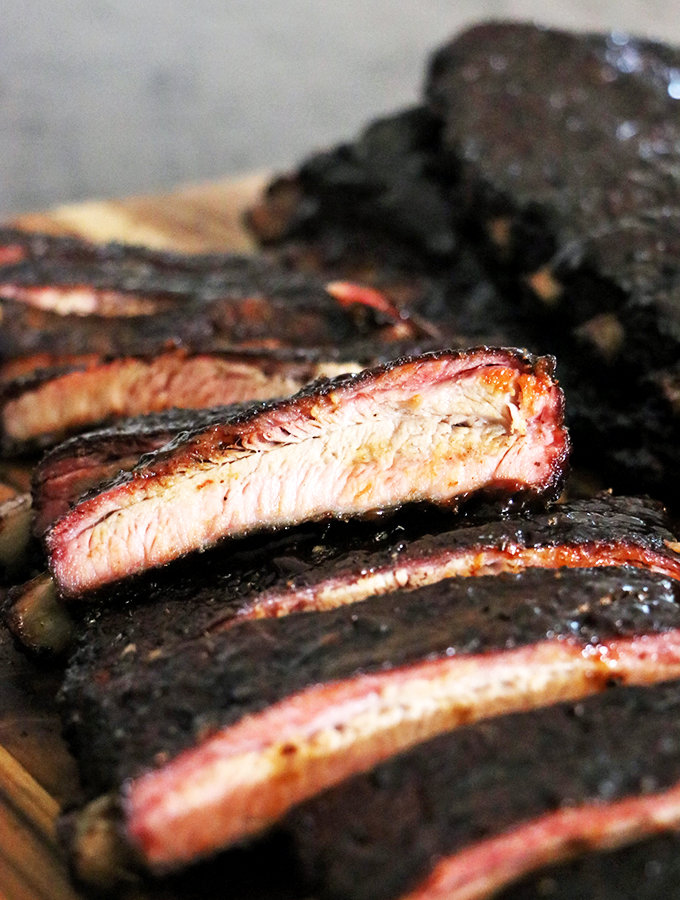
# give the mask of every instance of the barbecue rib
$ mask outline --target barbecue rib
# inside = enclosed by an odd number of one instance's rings
[[[426,83],[430,108],[442,123],[442,154],[455,159],[459,196],[467,199],[468,215],[491,253],[499,276],[512,283],[543,334],[542,345],[560,358],[567,396],[594,395],[598,412],[574,405],[574,438],[584,461],[600,466],[626,490],[631,484],[677,502],[678,473],[676,448],[680,432],[678,411],[664,386],[677,362],[680,345],[680,194],[674,173],[680,158],[680,135],[673,86],[680,59],[680,49],[619,34],[579,35],[521,24],[486,23],[460,35],[434,55]],[[598,416],[617,426],[617,441],[601,444]],[[641,428],[635,409],[650,406],[650,426]]]
[[[551,353],[558,357],[576,455],[574,461],[604,474],[606,483],[623,492],[644,490],[676,505],[680,498],[676,447],[680,436],[677,363],[679,342],[680,228],[676,169],[680,144],[674,87],[680,49],[620,34],[582,35],[516,23],[485,23],[455,37],[435,55],[429,67],[423,106],[376,120],[355,139],[305,159],[294,174],[275,180],[250,215],[251,227],[269,254],[295,266],[359,277],[362,245],[370,247],[361,277],[420,285],[411,299],[422,315],[469,334],[492,329],[507,335],[502,341]]]
[[[568,704],[503,717],[459,729],[397,758],[303,806],[292,815],[289,824],[311,877],[314,896],[379,900],[397,897],[421,900],[457,900],[495,896],[498,889],[537,868],[600,848],[605,850],[680,826],[680,684],[672,682],[648,688],[618,688],[575,705]]]
[[[680,618],[676,582],[638,569],[599,569],[528,570],[520,574],[446,580],[411,591],[402,591],[326,612],[241,622],[224,631],[183,642],[180,652],[138,652],[132,643],[119,655],[116,671],[101,662],[98,650],[85,641],[69,668],[63,692],[65,720],[88,783],[98,791],[123,783],[123,830],[147,866],[156,869],[178,866],[264,829],[295,804],[405,748],[461,724],[497,714],[591,694],[616,681],[642,684],[680,675]]]
[[[101,357],[146,356],[174,347],[185,347],[196,352],[242,347],[295,346],[311,347],[332,346],[365,338],[380,338],[383,331],[397,325],[400,337],[409,337],[408,322],[401,319],[386,297],[382,309],[365,302],[365,295],[357,286],[354,303],[339,302],[327,289],[324,282],[307,276],[286,274],[278,287],[272,283],[270,294],[257,291],[200,302],[187,303],[178,308],[156,314],[109,318],[94,314],[85,316],[65,315],[34,308],[16,300],[0,298],[0,359],[11,364],[16,358],[47,355],[57,363],[60,357],[74,358],[93,354]]]
[[[562,422],[562,396],[552,377],[551,360],[522,357],[518,351],[481,349],[457,352],[445,351],[400,360],[353,375],[316,383],[289,400],[259,406],[170,444],[79,503],[47,531],[46,541],[51,569],[63,594],[75,595],[214,543],[222,536],[234,536],[264,527],[280,527],[307,520],[357,515],[420,501],[449,504],[478,491],[504,496],[553,497],[559,488],[569,444]]]
[[[445,517],[396,516],[376,527],[345,522],[326,527],[322,534],[312,529],[291,530],[279,537],[264,536],[239,542],[226,561],[219,548],[203,555],[199,571],[193,559],[104,592],[85,620],[90,642],[102,663],[113,668],[123,648],[134,644],[139,654],[169,650],[188,638],[223,630],[242,619],[276,617],[296,612],[330,609],[402,588],[412,589],[453,576],[473,576],[516,571],[531,567],[584,567],[628,565],[680,579],[679,547],[660,504],[640,498],[618,498],[609,495],[555,506],[546,512],[494,521],[480,526],[465,521],[453,530]],[[52,580],[45,576],[12,592],[5,619],[17,640],[32,652],[64,652],[70,643],[74,624],[69,625],[69,612],[56,601]]]
[[[460,221],[464,205],[458,197],[455,173],[440,152],[441,120],[422,105],[371,122],[356,140],[317,154],[304,161],[296,174],[277,178],[249,213],[248,222],[269,255],[302,271],[316,270],[331,277],[346,277],[388,288],[389,293],[401,297],[401,307],[434,323],[443,337],[462,332],[485,342],[526,345],[526,331],[517,325],[517,314],[490,279]]]
[[[0,296],[65,316],[135,317],[166,311],[181,313],[183,305],[194,306],[229,299],[237,306],[237,301],[254,303],[255,298],[277,298],[296,306],[304,294],[322,289],[322,285],[311,278],[294,275],[258,256],[230,254],[182,254],[151,250],[140,246],[116,244],[96,245],[80,239],[27,233],[12,229],[0,229]]]
[[[130,356],[96,361],[82,367],[63,370],[46,370],[29,378],[18,379],[6,386],[4,403],[0,402],[0,436],[5,452],[14,452],[33,445],[43,446],[51,444],[67,435],[114,419],[173,409],[195,409],[288,396],[315,379],[359,370],[362,366],[348,358],[342,362],[340,353],[329,352],[326,359],[320,352],[287,350],[192,352],[177,348],[147,358]]]
[[[21,568],[26,564],[31,544],[31,535],[32,503],[30,493],[15,491],[3,484],[0,502],[0,578],[4,578],[8,575],[15,577]]]

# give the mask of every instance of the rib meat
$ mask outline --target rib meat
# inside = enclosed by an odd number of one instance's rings
[[[310,156],[294,174],[275,178],[260,201],[250,210],[249,224],[268,254],[297,269],[318,271],[333,277],[347,277],[386,288],[401,299],[401,306],[433,323],[444,338],[452,333],[464,333],[485,341],[526,345],[526,331],[517,324],[517,312],[489,277],[460,221],[464,204],[458,196],[457,175],[441,152],[441,119],[423,105],[377,119],[366,127],[356,139]]]
[[[680,685],[674,682],[647,688],[617,688],[601,696],[467,726],[409,752],[301,807],[288,822],[310,875],[315,896],[380,900],[395,897],[423,900],[457,900],[495,896],[498,889],[535,869],[598,849],[606,850],[677,828],[680,823]],[[592,896],[575,889],[568,896]]]
[[[174,408],[118,421],[115,425],[77,435],[59,444],[43,455],[34,470],[32,482],[33,503],[35,512],[34,529],[39,536],[90,489],[121,471],[132,469],[142,455],[158,449],[171,440],[180,432],[190,430],[202,421],[206,426],[218,422],[225,414],[224,407],[212,407],[201,410]]]
[[[603,474],[605,483],[623,492],[645,490],[668,502],[679,503],[676,447],[680,437],[677,364],[680,323],[678,295],[680,231],[677,178],[678,134],[674,80],[680,61],[679,48],[620,34],[572,34],[522,23],[490,22],[471,28],[441,48],[429,65],[423,105],[373,121],[358,137],[303,160],[294,174],[274,180],[250,217],[254,232],[269,253],[301,269],[355,274],[417,286],[406,299],[426,318],[473,335],[476,329],[500,331],[509,342],[558,357],[577,463]]]
[[[481,349],[458,352],[446,351],[403,359],[353,375],[316,383],[289,400],[253,408],[208,429],[199,430],[161,450],[82,501],[50,528],[46,536],[50,567],[61,590],[68,595],[78,594],[217,542],[220,537],[243,534],[260,527],[280,527],[307,520],[356,515],[419,501],[449,503],[480,491],[502,495],[554,496],[561,480],[568,449],[567,435],[562,423],[562,399],[549,360],[524,358],[516,351]]]
[[[16,380],[5,387],[4,402],[0,407],[1,442],[6,453],[16,452],[34,446],[50,445],[68,435],[117,418],[175,409],[195,409],[288,396],[315,379],[360,370],[359,363],[330,351],[325,359],[322,353],[288,350],[189,352],[184,349],[173,349],[148,357],[129,356],[100,360],[81,367],[45,371],[31,377]],[[156,449],[166,441],[150,441],[148,449]],[[122,423],[122,427],[129,436],[129,423]]]
[[[100,593],[85,619],[88,643],[96,648],[101,664],[115,669],[122,650],[132,644],[140,654],[161,650],[167,654],[186,639],[227,629],[241,619],[277,617],[296,612],[330,609],[402,588],[412,589],[453,576],[477,576],[534,567],[584,567],[628,565],[680,579],[678,546],[661,506],[647,499],[602,497],[562,504],[542,513],[493,521],[479,526],[468,520],[452,530],[446,516],[397,516],[379,526],[342,523],[326,526],[322,534],[314,529],[294,529],[276,537],[262,536],[237,543],[226,561],[219,548],[202,555],[200,568],[190,556],[185,562]],[[68,647],[74,627],[64,606],[55,602],[52,579],[14,589],[7,613],[8,626],[23,645],[33,651],[62,652]]]
[[[638,569],[530,569],[520,574],[446,580],[411,591],[401,591],[330,611],[243,622],[183,643],[180,652],[139,652],[133,643],[120,652],[116,673],[101,663],[98,650],[84,641],[69,670],[64,687],[66,722],[89,784],[100,790],[122,783],[123,830],[147,866],[158,869],[177,866],[265,829],[295,804],[401,750],[468,721],[597,692],[615,680],[642,684],[680,675],[680,619],[676,582]]]
[[[396,324],[401,330],[398,337],[409,337],[409,326],[385,296],[379,309],[374,303],[367,303],[362,288],[355,286],[351,301],[340,302],[320,279],[277,270],[266,282],[245,285],[224,296],[189,301],[176,308],[151,315],[136,315],[109,318],[96,313],[82,316],[39,309],[13,299],[0,298],[0,360],[11,362],[17,358],[48,355],[55,363],[62,357],[75,358],[93,354],[101,357],[147,355],[174,347],[186,347],[195,351],[251,346],[332,346],[369,337],[380,339],[382,332]]]
[[[225,300],[254,302],[255,297],[286,298],[294,305],[303,293],[318,291],[322,287],[314,279],[291,275],[260,256],[230,254],[190,255],[157,251],[138,246],[118,244],[97,245],[77,238],[26,233],[13,229],[0,229],[0,296],[21,302],[29,306],[67,316],[136,317],[164,311],[181,312],[182,306],[207,304]]]

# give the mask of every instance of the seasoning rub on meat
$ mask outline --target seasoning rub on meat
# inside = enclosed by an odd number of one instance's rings
[[[94,642],[83,641],[70,666],[63,692],[65,722],[91,792],[114,791],[83,812],[81,833],[99,832],[103,809],[115,808],[116,830],[143,866],[157,871],[180,866],[267,829],[296,804],[416,743],[471,721],[600,692],[614,681],[640,685],[680,676],[680,612],[677,582],[639,569],[604,567],[595,569],[532,569],[519,573],[448,579],[411,591],[399,591],[333,610],[236,623],[229,629],[204,634],[180,644],[150,651],[129,643],[114,661]],[[92,863],[83,844],[75,849],[85,869]]]

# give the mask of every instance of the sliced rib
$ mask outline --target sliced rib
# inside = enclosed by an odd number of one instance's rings
[[[482,900],[528,872],[590,851],[624,845],[680,826],[680,683],[673,682],[645,688],[616,688],[603,695],[568,704],[503,717],[462,728],[383,764],[377,770],[349,781],[293,813],[289,825],[311,878],[314,896],[379,900],[402,897],[412,900]]]
[[[316,378],[360,370],[360,365],[352,360],[310,351],[221,351],[198,353],[177,349],[146,357],[129,356],[98,360],[82,367],[43,371],[38,375],[12,383],[5,390],[5,400],[0,409],[0,422],[5,452],[16,452],[32,445],[46,446],[73,434],[121,417],[129,417],[176,408],[195,409],[288,396]],[[148,449],[157,449],[162,443]]]
[[[206,634],[166,653],[128,645],[120,651],[115,669],[102,662],[98,649],[84,642],[70,668],[64,690],[66,721],[88,783],[98,790],[122,784],[123,830],[146,866],[157,869],[179,866],[265,829],[298,802],[422,740],[477,719],[596,693],[614,681],[642,684],[680,675],[680,618],[676,582],[638,569],[596,569],[528,570],[520,574],[447,580],[409,592],[402,591],[327,612],[239,623],[226,632]]]
[[[97,316],[109,318],[146,315],[173,310],[180,312],[183,305],[205,304],[217,300],[250,301],[257,297],[277,297],[295,305],[304,293],[322,292],[322,283],[312,278],[294,274],[260,256],[231,254],[183,254],[158,251],[135,245],[112,244],[97,245],[84,240],[23,232],[13,229],[0,229],[0,296],[60,315]],[[394,315],[394,308],[389,303],[381,310],[389,316]]]
[[[517,351],[481,349],[457,352],[445,351],[404,359],[354,375],[316,383],[289,400],[258,407],[168,446],[80,503],[47,531],[46,540],[51,569],[62,592],[72,596],[212,544],[222,537],[243,534],[261,527],[280,527],[307,520],[357,515],[420,501],[450,503],[480,491],[498,494],[553,497],[560,485],[569,448],[563,423],[562,400],[549,360],[524,358]]]
[[[617,498],[607,494],[596,498],[553,506],[546,512],[494,520],[483,525],[464,521],[452,530],[448,516],[398,516],[376,525],[339,522],[320,531],[308,528],[237,542],[226,561],[219,548],[201,555],[199,567],[194,556],[166,569],[93,595],[97,602],[86,619],[87,639],[104,665],[115,667],[119,654],[130,644],[141,654],[160,650],[164,653],[188,638],[227,629],[244,618],[279,617],[290,613],[327,610],[399,589],[412,589],[453,576],[477,576],[537,567],[583,567],[629,565],[680,579],[680,549],[661,505],[643,498]],[[53,629],[60,635],[59,649],[64,649],[66,610],[54,601],[51,591],[36,590],[30,585],[12,591],[8,623],[16,639],[33,651],[54,649]],[[47,631],[47,647],[34,626],[36,622]],[[63,476],[65,486],[72,485],[67,469]],[[82,478],[80,469],[72,477]]]

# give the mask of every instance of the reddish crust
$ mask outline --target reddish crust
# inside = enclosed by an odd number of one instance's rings
[[[546,865],[552,865],[592,850],[612,849],[661,832],[680,827],[680,784],[662,793],[626,799],[602,806],[591,804],[560,810],[525,823],[497,837],[480,842],[439,862],[431,874],[414,890],[402,896],[402,900],[482,900],[512,882]]]
[[[582,697],[601,691],[613,678],[625,684],[649,684],[680,675],[680,629],[662,634],[623,639],[585,647],[566,641],[544,641],[531,647],[479,656],[446,659],[309,688],[218,733],[164,766],[127,784],[124,803],[127,836],[147,866],[161,871],[211,853],[268,827],[294,805],[353,774],[368,770],[391,755],[459,725],[486,717]]]

